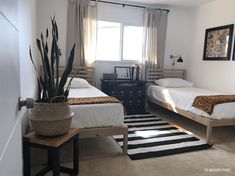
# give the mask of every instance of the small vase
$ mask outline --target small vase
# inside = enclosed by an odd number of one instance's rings
[[[140,67],[138,65],[136,68],[136,80],[139,80],[140,71]]]

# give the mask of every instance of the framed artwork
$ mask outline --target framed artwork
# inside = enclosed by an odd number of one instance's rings
[[[132,80],[133,78],[133,71],[132,67],[116,66],[114,67],[114,71],[117,75],[117,79],[126,80]]]
[[[233,53],[232,59],[234,62],[235,58],[235,43],[234,44]],[[235,42],[235,38],[234,41]]]
[[[230,60],[231,52],[231,48],[233,35],[233,31],[234,25],[232,24],[230,25],[223,26],[207,29],[206,30],[205,36],[204,47],[203,60]]]

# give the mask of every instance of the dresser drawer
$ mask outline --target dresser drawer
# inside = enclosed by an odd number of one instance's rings
[[[134,80],[126,81],[113,81],[115,80],[110,81],[106,80],[103,80],[102,83],[102,91],[108,95],[116,98],[121,101],[128,115],[129,114],[135,114],[135,112],[138,113],[144,113],[145,111],[145,88],[146,82],[144,81],[132,81]]]
[[[125,90],[118,90],[114,89],[109,91],[109,95],[114,97],[120,100],[121,100],[125,99],[126,95],[126,94]]]
[[[127,107],[131,108],[134,107],[145,107],[145,101],[143,100],[138,99],[134,100],[132,99],[128,99],[130,100],[124,100],[122,101],[124,106]]]

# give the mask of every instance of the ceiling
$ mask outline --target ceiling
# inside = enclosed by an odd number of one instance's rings
[[[168,6],[172,5],[179,6],[183,6],[192,7],[199,6],[206,3],[213,1],[215,0],[109,0],[112,1],[117,1],[125,3],[132,3],[139,4],[156,5],[164,5]]]

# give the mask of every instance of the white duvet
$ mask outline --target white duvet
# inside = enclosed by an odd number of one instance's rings
[[[148,96],[154,99],[162,101],[170,104],[174,107],[177,107],[183,110],[184,110],[203,116],[215,119],[230,118],[235,118],[235,103],[227,103],[215,105],[214,109],[212,114],[210,115],[204,111],[201,110],[192,106],[195,97],[202,95],[224,95],[224,93],[203,89],[196,88],[194,87],[174,88],[166,88],[155,85],[150,85],[148,88],[148,93],[147,91]]]
[[[78,105],[71,105],[71,109],[75,114],[72,121],[72,127],[81,128],[100,127],[119,126],[123,126],[124,116],[123,108],[122,104],[117,103],[113,103],[111,104],[100,104]],[[108,96],[98,89],[92,86],[88,88],[83,88],[71,89],[69,95],[69,97],[79,98],[88,97],[93,97]]]

